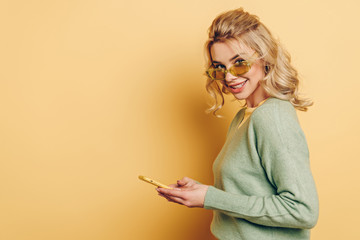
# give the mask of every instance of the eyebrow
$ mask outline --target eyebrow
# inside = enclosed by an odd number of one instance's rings
[[[237,55],[236,55],[229,60],[232,61],[239,57],[238,53]],[[212,61],[212,63],[220,63],[222,62],[216,61]]]

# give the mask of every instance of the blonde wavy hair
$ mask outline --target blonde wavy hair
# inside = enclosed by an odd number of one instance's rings
[[[298,72],[291,64],[291,58],[289,54],[280,43],[280,42],[273,37],[271,33],[264,24],[260,22],[259,18],[255,15],[250,14],[239,8],[221,14],[214,19],[209,29],[209,38],[205,44],[205,48],[207,61],[207,67],[211,66],[212,60],[210,51],[213,44],[219,42],[225,42],[235,48],[238,46],[246,46],[256,52],[259,58],[263,60],[264,66],[265,78],[259,82],[269,96],[290,101],[295,108],[302,111],[306,111],[309,106],[313,105],[312,101],[308,99],[299,98],[299,85]],[[217,116],[216,112],[222,108],[225,102],[223,94],[229,94],[225,87],[217,81],[207,78],[206,89],[214,100],[214,105],[208,110]],[[251,56],[243,56],[245,60]]]

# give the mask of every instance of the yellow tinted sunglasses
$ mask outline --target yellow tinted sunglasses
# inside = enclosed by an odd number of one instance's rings
[[[231,66],[228,70],[224,68],[220,68],[213,65],[209,67],[209,68],[206,72],[210,79],[211,78],[213,80],[225,80],[226,74],[229,73],[233,75],[234,76],[238,77],[246,73],[251,69],[252,63],[248,62],[250,61],[243,60],[243,61],[235,63],[235,64]]]

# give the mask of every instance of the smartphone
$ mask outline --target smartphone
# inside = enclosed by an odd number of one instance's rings
[[[154,185],[161,188],[172,189],[174,189],[166,185],[156,181],[147,177],[141,175],[138,177],[141,181],[142,180],[146,182]]]

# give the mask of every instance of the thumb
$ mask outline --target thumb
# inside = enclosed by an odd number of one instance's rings
[[[183,187],[184,186],[189,186],[193,185],[193,184],[195,181],[187,177],[185,177],[182,179],[177,181],[177,183],[178,185]]]

